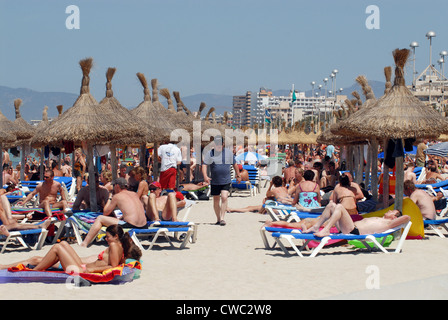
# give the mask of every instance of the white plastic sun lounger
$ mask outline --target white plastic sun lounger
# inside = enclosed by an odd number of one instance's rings
[[[447,226],[448,222],[448,218],[444,218],[446,219],[432,220],[423,220],[425,228],[426,227],[428,227],[434,231],[439,237],[443,238],[447,237],[445,235],[438,227],[440,227],[444,228],[448,233],[448,228]]]
[[[396,232],[403,228],[403,231],[394,252],[397,253],[401,252],[403,245],[412,223],[410,222],[381,233],[365,235],[340,234],[331,234],[328,236],[321,238],[311,234],[306,234],[294,232],[287,233],[281,232],[276,232],[271,235],[286,255],[290,255],[290,253],[283,243],[282,240],[286,241],[300,257],[304,257],[301,250],[306,247],[309,242],[314,240],[321,243],[311,251],[310,257],[315,257],[324,246],[331,240],[359,240],[364,243],[366,248],[371,248],[365,241],[372,241],[378,249],[385,253],[390,253],[383,245],[384,244],[378,242],[377,238],[384,238],[388,235]],[[297,247],[293,240],[305,240],[301,247]]]

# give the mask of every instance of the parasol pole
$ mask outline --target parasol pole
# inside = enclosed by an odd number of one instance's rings
[[[394,209],[399,210],[401,213],[403,205],[404,183],[404,156],[400,156],[395,158],[396,170],[395,194],[395,196]]]
[[[116,145],[110,145],[111,157],[112,176],[112,180],[113,180],[117,179],[118,173],[118,165],[116,153],[117,150]]]
[[[95,170],[93,160],[93,149],[92,142],[87,142],[87,164],[89,176],[88,178],[89,186],[90,204],[90,208],[92,212],[97,212],[98,207],[97,209],[96,191]]]

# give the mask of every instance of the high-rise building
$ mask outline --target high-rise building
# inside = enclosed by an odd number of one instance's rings
[[[251,124],[251,104],[252,96],[251,91],[247,91],[245,95],[237,96],[233,96],[233,106],[232,110],[233,116],[233,124],[235,127],[250,126]]]

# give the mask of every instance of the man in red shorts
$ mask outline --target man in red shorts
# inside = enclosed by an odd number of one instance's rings
[[[180,149],[174,144],[170,142],[166,144],[161,145],[158,149],[158,155],[161,160],[161,164],[159,181],[161,185],[162,189],[175,189],[176,185],[177,167],[181,164],[182,158]]]

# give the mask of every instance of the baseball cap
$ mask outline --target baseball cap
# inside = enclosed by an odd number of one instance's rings
[[[150,186],[154,187],[162,189],[162,188],[161,184],[157,181],[155,181],[151,183],[149,187],[152,187]]]
[[[110,184],[114,185],[118,184],[121,188],[127,188],[128,184],[127,180],[123,178],[118,178],[111,182],[113,183]]]

